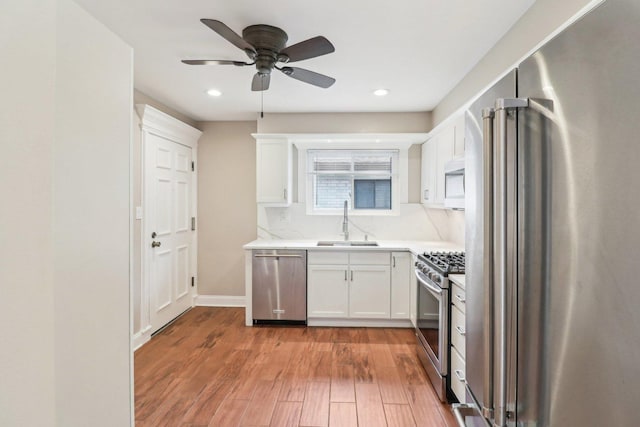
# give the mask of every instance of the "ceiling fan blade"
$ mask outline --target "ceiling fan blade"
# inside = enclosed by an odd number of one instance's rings
[[[289,46],[278,53],[283,54],[289,58],[289,62],[299,61],[316,57],[331,53],[335,51],[334,46],[324,36],[318,36]]]
[[[295,79],[323,88],[327,88],[331,86],[335,83],[335,79],[331,77],[305,69],[294,67],[284,67],[279,70],[285,74]]]
[[[240,66],[253,65],[252,63],[242,62],[243,61],[221,60],[182,60],[183,64],[194,65],[231,65]]]
[[[230,42],[240,49],[252,52],[256,55],[256,51],[254,47],[243,39],[243,38],[222,22],[216,20],[208,19],[201,19],[201,22]]]
[[[270,74],[266,74],[256,73],[253,78],[251,90],[252,88],[252,91],[262,91],[267,90],[269,89],[270,79]]]

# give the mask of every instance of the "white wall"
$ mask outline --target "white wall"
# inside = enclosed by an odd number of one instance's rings
[[[55,22],[56,0],[32,2],[21,0],[3,0],[0,7],[0,56],[2,63],[0,74],[0,92],[3,98],[0,107],[0,290],[0,426],[54,426],[55,413],[54,400],[54,328],[52,263],[53,253],[51,222],[53,189],[51,183],[55,101]]]
[[[551,34],[577,14],[582,13],[602,0],[537,0],[506,34],[478,63],[448,95],[440,102],[433,112],[433,118],[434,126],[440,123],[497,79],[508,70],[517,65],[529,52],[535,48]]]
[[[256,238],[256,144],[251,134],[256,132],[256,121],[238,121],[236,122],[200,122],[203,135],[199,139],[197,172],[200,190],[198,196],[198,295],[240,296],[245,294],[244,271],[244,252],[241,246]]]
[[[10,0],[2,2],[0,20],[2,67],[0,117],[0,194],[4,203],[0,203],[0,281],[3,291],[0,303],[0,426],[122,426],[131,425],[129,325],[129,158],[132,67],[131,49],[69,0],[36,1]]]
[[[131,416],[131,387],[129,256],[130,151],[132,102],[132,49],[70,0],[58,0],[58,12],[56,91],[56,124],[53,179],[54,197],[53,227],[54,235],[54,269],[56,424],[64,427],[99,426],[109,427],[130,425]]]

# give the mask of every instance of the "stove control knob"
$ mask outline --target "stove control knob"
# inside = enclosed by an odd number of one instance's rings
[[[439,275],[435,274],[433,276],[433,280],[437,283],[441,283],[441,277]]]

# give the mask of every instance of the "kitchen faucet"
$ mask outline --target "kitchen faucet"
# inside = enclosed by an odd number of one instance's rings
[[[346,199],[344,202],[344,211],[342,229],[344,236],[344,240],[347,241],[349,240],[348,218],[348,202]]]

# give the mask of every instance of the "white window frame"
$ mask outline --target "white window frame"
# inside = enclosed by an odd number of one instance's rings
[[[309,215],[343,215],[343,208],[316,208],[314,201],[314,179],[315,175],[311,170],[310,163],[312,162],[310,153],[315,153],[319,151],[325,151],[330,155],[338,155],[348,153],[366,153],[385,152],[391,156],[391,174],[389,175],[391,179],[391,209],[354,209],[353,206],[355,196],[352,192],[348,205],[349,214],[357,216],[386,216],[399,215],[399,205],[401,202],[400,182],[401,178],[400,169],[401,150],[394,148],[352,148],[344,149],[326,148],[322,147],[305,150],[300,157],[301,163],[304,163],[305,174],[299,176],[305,180],[306,196],[306,213]],[[364,178],[377,176],[374,174],[359,174],[351,172],[344,174],[351,177],[353,186],[354,177],[358,176]]]

